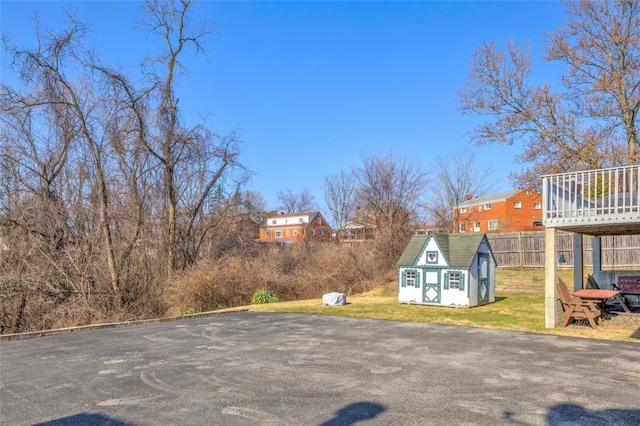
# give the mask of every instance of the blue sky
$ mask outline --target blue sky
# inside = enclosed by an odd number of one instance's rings
[[[277,207],[276,192],[310,190],[322,210],[324,203],[323,189],[324,177],[361,164],[361,156],[392,153],[419,161],[427,172],[439,157],[446,157],[462,150],[477,150],[477,167],[492,167],[496,191],[511,189],[507,174],[522,167],[513,161],[520,147],[495,145],[473,148],[466,134],[481,118],[462,115],[457,109],[457,94],[467,78],[467,65],[472,51],[484,41],[497,40],[502,46],[508,38],[530,43],[534,59],[534,77],[537,82],[557,83],[557,68],[544,63],[540,56],[544,31],[552,31],[566,20],[560,3],[553,1],[310,2],[206,1],[196,4],[197,20],[209,20],[216,29],[205,41],[206,56],[185,55],[186,74],[182,77],[178,92],[186,121],[192,124],[206,115],[209,128],[223,135],[235,130],[245,145],[241,161],[256,174],[247,188],[262,193],[270,209]],[[33,11],[39,10],[42,26],[57,25],[64,21],[63,10],[75,12],[77,18],[92,25],[89,41],[107,62],[130,68],[156,47],[137,25],[139,2],[112,2],[4,1],[0,4],[2,30],[18,43],[33,44]],[[7,57],[2,53],[2,78],[4,83],[15,84],[7,68]]]

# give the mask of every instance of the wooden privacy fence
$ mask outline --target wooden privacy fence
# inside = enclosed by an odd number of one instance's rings
[[[492,249],[499,267],[524,268],[544,267],[544,231],[534,231],[530,232],[494,233],[487,234]],[[601,237],[601,248],[602,268],[611,270],[620,269],[635,269],[640,268],[640,235],[630,235],[626,236],[613,236]],[[558,231],[557,236],[558,266],[572,267],[574,263],[573,242],[573,233]],[[584,266],[592,266],[592,245],[593,237],[584,235],[583,240]]]

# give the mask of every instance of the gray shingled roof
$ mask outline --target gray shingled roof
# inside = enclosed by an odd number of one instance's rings
[[[414,234],[409,242],[406,247],[403,253],[397,263],[397,266],[410,266],[414,265],[421,250],[427,240],[429,234]]]
[[[431,235],[436,240],[446,260],[451,267],[461,267],[466,268],[470,266],[477,251],[482,241],[485,237],[485,234],[457,234],[435,233],[414,235],[411,239],[397,263],[397,267],[406,266],[411,266],[415,264],[419,255],[428,239]]]

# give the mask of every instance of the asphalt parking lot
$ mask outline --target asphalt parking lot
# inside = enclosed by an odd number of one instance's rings
[[[0,342],[0,418],[3,425],[65,425],[69,424],[144,425],[464,425],[528,424],[533,425],[640,425],[640,343],[615,342],[472,328],[302,314],[240,312],[163,322],[88,330],[27,339]]]

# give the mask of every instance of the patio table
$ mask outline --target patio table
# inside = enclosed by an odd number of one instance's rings
[[[630,311],[626,305],[623,298],[621,297],[620,292],[616,290],[594,289],[581,289],[572,293],[572,296],[577,297],[584,300],[589,300],[596,301],[602,306],[604,311],[605,301],[612,298],[618,302],[625,312],[629,313]]]

